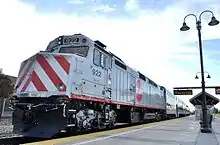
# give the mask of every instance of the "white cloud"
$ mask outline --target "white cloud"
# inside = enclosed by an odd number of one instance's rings
[[[49,41],[60,35],[67,34],[82,33],[94,40],[98,39],[108,46],[108,50],[120,57],[130,66],[139,70],[148,77],[154,80],[156,83],[164,85],[170,89],[176,86],[197,86],[201,83],[195,80],[194,79],[195,73],[200,69],[199,64],[192,70],[187,70],[182,66],[170,61],[169,60],[177,52],[197,52],[199,49],[184,46],[183,43],[190,42],[197,40],[197,34],[194,27],[190,32],[180,32],[179,29],[182,24],[182,21],[184,17],[188,12],[183,5],[179,3],[168,8],[164,11],[159,13],[155,13],[151,11],[141,11],[140,16],[133,20],[117,19],[111,19],[99,16],[95,17],[79,17],[73,14],[70,15],[60,12],[48,15],[43,15],[36,12],[36,8],[31,5],[25,4],[17,0],[12,0],[10,1],[0,1],[0,8],[1,25],[0,30],[1,49],[0,58],[0,68],[3,67],[3,72],[12,75],[17,75],[19,68],[20,62],[37,52],[45,49]],[[206,36],[206,38],[220,38],[219,26],[211,28],[204,27],[203,32]],[[126,5],[127,10],[138,10],[138,3],[129,0]],[[199,61],[198,55],[196,55],[189,58],[193,61]],[[114,11],[106,5],[101,8],[107,11]],[[217,6],[212,8],[216,14],[220,12]],[[194,23],[190,19],[186,22],[193,26]],[[190,97],[184,97],[183,100],[187,102]],[[217,79],[212,82],[218,84],[219,79]],[[220,19],[220,15],[215,16]],[[188,57],[183,59],[189,59]]]
[[[138,0],[127,0],[124,7],[126,11],[133,11],[138,9],[139,7]]]

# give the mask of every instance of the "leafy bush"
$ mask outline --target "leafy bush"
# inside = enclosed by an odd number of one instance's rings
[[[14,85],[10,79],[7,75],[4,75],[0,70],[0,97],[2,97],[6,98],[13,94],[14,90]]]

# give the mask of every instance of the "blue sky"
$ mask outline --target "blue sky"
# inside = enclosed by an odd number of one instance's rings
[[[129,3],[125,0],[46,0],[48,1],[42,0],[23,0],[24,2],[32,4],[36,6],[37,6],[37,11],[41,13],[51,13],[55,12],[59,9],[62,9],[65,13],[69,14],[70,13],[77,13],[80,15],[84,15],[88,14],[88,11],[91,15],[91,7],[92,8],[97,10],[95,12],[93,11],[92,13],[96,13],[111,16],[131,16],[135,13],[130,13],[125,10],[124,7],[126,4],[131,4],[131,5],[135,6],[136,2],[134,1],[130,1],[130,3]],[[139,0],[138,8],[141,9],[152,9],[156,11],[163,11],[170,4],[174,3],[174,0],[168,0],[170,1],[164,0],[159,0],[156,2],[153,0],[147,0],[149,1],[143,0]],[[98,9],[97,6],[101,6]],[[106,11],[110,11],[107,14]]]
[[[187,18],[187,24],[191,27],[190,31],[184,32],[178,31],[186,14],[193,13],[197,15],[202,11],[206,9],[212,10],[215,14],[216,18],[220,20],[220,0],[180,0],[178,1],[172,0],[83,0],[3,0],[0,3],[0,14],[1,20],[0,35],[1,43],[0,68],[3,68],[3,72],[7,74],[16,76],[19,70],[20,62],[41,50],[44,50],[50,41],[60,35],[80,33],[84,34],[94,40],[99,40],[107,45],[107,49],[123,59],[128,65],[138,70],[159,84],[163,85],[172,91],[172,87],[185,86],[201,86],[201,80],[194,80],[196,72],[200,72],[200,65],[197,32],[195,26],[195,20],[191,17]],[[219,56],[220,36],[220,25],[214,27],[210,27],[206,24],[210,21],[210,14],[204,14],[202,18],[202,32],[205,70],[209,72],[212,78],[206,80],[206,85],[219,85],[220,79],[220,60]],[[182,98],[186,103],[192,96],[183,96]],[[213,90],[209,92],[214,95]],[[199,93],[199,90],[193,93]]]

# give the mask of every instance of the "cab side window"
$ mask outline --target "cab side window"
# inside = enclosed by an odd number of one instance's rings
[[[105,65],[106,63],[105,67],[106,69],[111,68],[112,64],[111,66],[111,57],[107,56],[105,56]]]
[[[106,69],[110,68],[110,66],[109,61],[110,57],[104,54],[102,54],[101,57],[101,66]]]
[[[93,57],[93,61],[96,66],[100,66],[101,64],[101,55],[100,51],[99,51],[96,49],[94,49]]]
[[[101,55],[101,67],[105,68],[106,64],[106,54],[105,56],[102,52]]]
[[[101,52],[97,49],[94,49],[93,60],[94,64],[97,66],[99,66],[105,69],[111,68],[112,64],[111,63],[111,58],[107,55]]]
[[[112,68],[112,58],[110,57],[108,57],[107,62],[109,68]]]

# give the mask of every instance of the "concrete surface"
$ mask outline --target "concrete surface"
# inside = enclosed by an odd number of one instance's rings
[[[1,116],[0,121],[0,138],[10,137],[13,136],[12,131],[13,126],[12,125],[12,119],[9,114],[10,113],[6,112],[2,115],[4,116]]]
[[[186,118],[178,119],[160,123],[144,128],[142,128],[136,131],[133,130],[133,131],[122,134],[114,135],[115,136],[109,135],[103,136],[96,139],[86,141],[76,142],[69,143],[73,145],[79,144],[100,145],[144,145],[195,145],[197,136],[199,131],[198,124],[198,122],[196,122],[194,117],[188,117]]]
[[[220,118],[215,118],[213,121],[212,125],[214,136],[213,134],[213,139],[214,137],[216,141],[217,139],[218,145],[220,144]],[[207,144],[210,145],[210,143]]]
[[[100,133],[96,133],[88,135],[71,137],[62,139],[52,140],[36,144],[41,144],[72,145],[218,145],[220,141],[220,118],[213,119],[212,128],[213,126],[213,133],[200,133],[200,126],[199,122],[195,120],[195,116],[189,116],[189,117],[153,123],[148,125],[142,126],[127,130],[123,129],[118,129],[121,131],[108,131]]]

